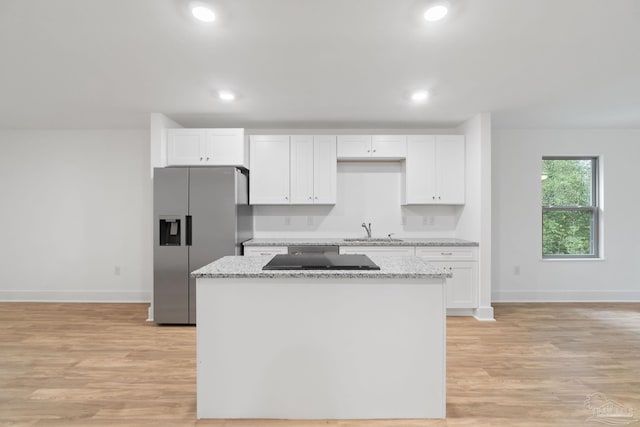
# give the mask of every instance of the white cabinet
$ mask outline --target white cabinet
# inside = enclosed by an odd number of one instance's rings
[[[371,255],[394,256],[415,256],[415,248],[412,246],[340,246],[340,254],[363,254],[368,256]]]
[[[404,181],[402,199],[402,204],[464,204],[465,198],[465,143],[463,135],[410,135],[407,142],[407,155],[403,177]]]
[[[251,157],[250,182],[250,204],[290,204],[290,167],[289,136],[281,135],[267,135],[263,136],[250,136]]]
[[[290,149],[290,176],[291,204],[336,204],[337,169],[336,148],[336,136],[291,136]]]
[[[406,157],[407,153],[407,137],[403,135],[339,135],[337,141],[337,158],[346,160],[351,159],[369,160],[376,159],[402,159]]]
[[[172,166],[185,165],[222,166],[233,166],[248,167],[248,145],[244,133],[244,129],[229,128],[221,129],[196,129],[180,128],[180,129],[167,129],[167,165]]]
[[[478,305],[478,273],[477,248],[473,247],[415,247],[416,255],[422,258],[435,266],[442,267],[448,269],[452,272],[452,278],[446,278],[447,308],[476,308]]]
[[[288,254],[288,246],[244,246],[244,256],[274,256],[278,254]]]

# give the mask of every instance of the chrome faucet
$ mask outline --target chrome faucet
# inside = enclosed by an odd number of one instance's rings
[[[370,222],[367,227],[367,224],[363,222],[362,225],[363,229],[364,227],[367,233],[367,238],[370,239],[371,237],[371,224]]]

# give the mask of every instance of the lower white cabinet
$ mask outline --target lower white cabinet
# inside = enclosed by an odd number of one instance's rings
[[[451,278],[446,279],[447,297],[447,308],[476,308],[478,305],[478,272],[477,251],[477,247],[416,247],[416,255],[436,266],[445,268],[451,270],[452,274]]]
[[[415,248],[412,246],[340,246],[340,254],[358,254],[371,255],[394,256],[414,256],[415,252]]]
[[[469,309],[478,307],[478,248],[466,246],[444,247],[424,246],[340,246],[339,254],[361,254],[369,256],[417,256],[437,267],[448,269],[452,272],[452,277],[446,280],[447,309]],[[278,254],[288,254],[288,246],[246,246],[244,250],[244,256],[274,256]]]
[[[274,256],[280,254],[288,254],[288,246],[244,246],[244,256]]]

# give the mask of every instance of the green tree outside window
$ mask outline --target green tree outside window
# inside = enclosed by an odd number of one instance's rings
[[[596,174],[597,158],[548,158],[544,157],[542,163],[542,193],[543,257],[551,258],[566,257],[597,257],[597,195]]]

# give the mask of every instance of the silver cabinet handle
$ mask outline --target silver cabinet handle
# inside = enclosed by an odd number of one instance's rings
[[[310,196],[307,198],[310,200],[312,200],[312,197]]]
[[[441,255],[453,255],[453,253],[451,252],[441,252]]]
[[[441,200],[441,198],[442,197],[438,196],[438,199]]]
[[[210,160],[210,157],[207,157],[206,159],[207,161]]]
[[[288,200],[288,196],[285,196],[285,200]]]
[[[436,197],[434,196],[432,198],[434,201]]]
[[[203,157],[200,157],[200,161],[203,161]]]
[[[373,149],[374,154],[376,151],[376,149]]]
[[[318,198],[316,195],[315,197],[316,201]]]

